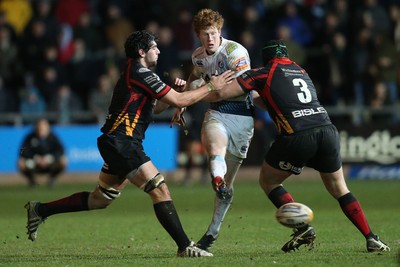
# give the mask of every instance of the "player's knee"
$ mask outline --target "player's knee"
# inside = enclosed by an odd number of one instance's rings
[[[90,209],[103,209],[105,208],[112,203],[112,201],[120,196],[121,192],[118,190],[111,187],[100,181],[98,185],[97,190],[93,193],[91,195],[90,202],[89,200],[89,205]]]
[[[149,193],[155,189],[160,187],[161,185],[165,183],[164,176],[159,173],[145,183],[140,187],[144,192]]]
[[[235,163],[236,165],[240,166],[242,164],[243,160],[243,158],[238,157],[235,155],[234,155],[228,151],[226,154],[225,159],[226,157],[226,161],[230,161]]]
[[[270,192],[271,191],[276,187],[278,186],[275,184],[270,184],[269,181],[268,183],[264,177],[260,177],[259,180],[259,184],[262,189],[266,192]]]

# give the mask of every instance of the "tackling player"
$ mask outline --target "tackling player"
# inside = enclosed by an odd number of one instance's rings
[[[209,168],[213,188],[216,192],[214,204],[214,210],[212,220],[206,232],[196,244],[201,248],[207,251],[218,237],[222,222],[232,202],[233,196],[233,184],[238,170],[246,156],[254,130],[252,95],[247,93],[238,97],[216,102],[211,102],[210,107],[206,113],[202,124],[201,137],[202,143],[207,153],[209,161]],[[250,60],[248,52],[241,44],[224,38],[221,35],[224,19],[218,12],[210,9],[202,9],[195,16],[192,22],[195,33],[201,44],[192,54],[192,62],[194,66],[187,83],[195,88],[209,81],[213,75],[229,70],[235,71],[235,77],[250,69]],[[175,113],[172,121],[179,121],[180,114]],[[214,101],[213,98],[205,98],[206,101]]]
[[[30,240],[35,241],[39,225],[48,217],[60,213],[84,211],[105,208],[120,196],[122,189],[130,182],[148,194],[152,200],[155,213],[160,223],[177,244],[178,248],[177,256],[184,257],[214,256],[212,254],[198,248],[188,238],[184,231],[163,176],[145,153],[142,144],[146,130],[152,119],[152,114],[163,111],[170,105],[176,107],[182,107],[193,104],[214,91],[214,85],[220,87],[219,83],[227,83],[232,72],[225,72],[219,77],[213,78],[213,83],[209,82],[198,90],[180,93],[163,82],[159,78],[150,68],[155,66],[160,52],[157,45],[155,36],[145,31],[137,31],[129,35],[125,43],[125,50],[127,58],[125,69],[115,87],[105,124],[101,129],[103,134],[97,139],[99,151],[105,162],[100,172],[98,185],[93,192],[80,192],[58,200],[47,203],[42,203],[35,201],[29,201],[26,205],[28,220],[27,224],[28,236]],[[181,87],[185,86],[185,81],[177,79],[174,85]]]
[[[288,53],[285,43],[279,40],[271,40],[262,50],[262,54],[264,67],[247,71],[238,77],[223,90],[218,91],[217,96],[223,99],[239,96],[252,90],[256,90],[263,101],[279,133],[266,155],[260,171],[259,182],[262,188],[274,205],[278,208],[286,203],[294,202],[293,198],[284,188],[282,184],[291,174],[299,175],[305,166],[311,167],[318,171],[327,190],[338,202],[343,212],[362,234],[366,240],[367,252],[373,252],[390,251],[390,248],[373,233],[368,223],[360,204],[356,198],[349,190],[345,181],[340,154],[340,140],[337,128],[332,124],[327,112],[319,103],[314,85],[307,72],[288,57]],[[286,252],[296,250],[302,245],[308,245],[312,247],[316,234],[312,226],[307,225],[301,228],[295,229],[293,236],[281,249]]]

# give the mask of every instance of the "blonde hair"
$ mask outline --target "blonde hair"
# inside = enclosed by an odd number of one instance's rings
[[[201,30],[205,29],[209,27],[215,27],[219,30],[221,30],[224,23],[224,19],[220,13],[216,11],[209,9],[201,9],[195,16],[192,23],[193,28],[197,35],[198,34],[199,34]]]

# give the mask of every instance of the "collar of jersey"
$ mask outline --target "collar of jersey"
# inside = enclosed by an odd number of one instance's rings
[[[270,61],[273,62],[274,62],[282,64],[291,64],[292,62],[292,60],[288,59],[290,58],[284,57],[282,58],[274,58]]]

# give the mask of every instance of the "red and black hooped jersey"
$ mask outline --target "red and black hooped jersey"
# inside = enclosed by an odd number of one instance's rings
[[[162,81],[154,72],[132,59],[128,59],[125,69],[122,74],[114,89],[111,103],[109,107],[109,112],[104,125],[101,129],[102,133],[111,134],[118,133],[133,137],[136,139],[144,139],[146,129],[153,118],[153,111],[156,99],[159,99],[166,95],[172,88]]]
[[[321,126],[331,124],[329,116],[327,112],[319,102],[314,84],[304,69],[288,58],[277,58],[272,60],[264,67],[247,71],[237,78],[238,81],[244,91],[256,90],[266,104],[268,111],[276,126],[280,134],[286,135]]]

